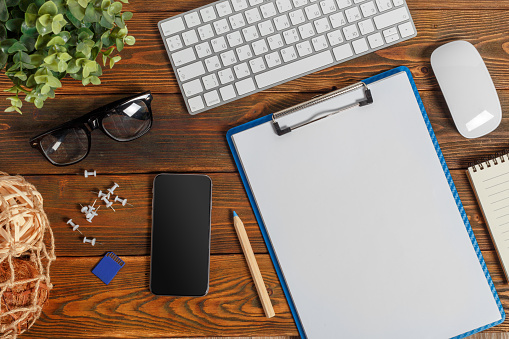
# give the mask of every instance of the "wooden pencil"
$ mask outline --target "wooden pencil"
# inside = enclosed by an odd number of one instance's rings
[[[253,251],[251,246],[244,226],[239,216],[233,211],[233,216],[234,226],[243,250],[246,260],[257,290],[263,309],[265,313],[266,317],[270,318],[276,316],[266,288],[260,271]]]

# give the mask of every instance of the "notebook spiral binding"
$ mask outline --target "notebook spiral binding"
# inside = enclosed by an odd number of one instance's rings
[[[288,108],[273,114],[272,117],[272,122],[278,136],[280,136],[299,128],[328,117],[346,110],[357,107],[361,107],[373,103],[372,95],[370,90],[364,82],[359,82],[357,83],[321,96],[319,96],[308,101]],[[325,115],[310,121],[304,122],[294,126],[281,128],[276,120],[280,118],[301,110],[307,108],[348,92],[356,90],[362,87],[363,88],[365,97],[364,99],[333,111]]]
[[[475,172],[483,170],[492,166],[495,166],[499,164],[499,163],[503,163],[507,161],[509,162],[509,149],[497,153],[492,157],[486,158],[483,160],[478,161],[474,163],[472,163],[467,167],[472,168],[473,173],[474,172]]]

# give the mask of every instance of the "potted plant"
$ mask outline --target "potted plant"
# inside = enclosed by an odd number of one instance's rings
[[[14,94],[9,98],[11,105],[4,111],[8,112],[15,111],[21,113],[22,101],[18,95],[25,93],[25,101],[32,103],[40,109],[47,98],[54,98],[56,89],[62,86],[60,80],[68,74],[73,78],[82,82],[84,86],[90,84],[99,85],[102,68],[96,60],[101,54],[104,66],[109,63],[110,68],[122,58],[118,55],[114,56],[114,50],[122,51],[125,44],[133,45],[136,39],[129,35],[125,22],[133,17],[131,12],[122,12],[122,3],[127,3],[127,0],[0,0],[0,71],[5,67],[5,74],[13,81],[13,86],[7,91]]]

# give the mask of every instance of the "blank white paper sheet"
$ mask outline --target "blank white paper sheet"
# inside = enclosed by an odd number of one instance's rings
[[[430,136],[407,74],[401,72],[368,85],[372,92],[374,104],[352,109],[280,136],[276,134],[270,121],[232,135],[234,145],[302,325],[308,338],[450,338],[500,320],[502,316],[473,246]],[[277,120],[282,127],[302,122],[319,112],[345,106],[363,98],[362,89],[326,101]]]

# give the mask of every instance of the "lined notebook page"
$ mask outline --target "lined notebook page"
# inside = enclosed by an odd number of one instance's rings
[[[475,192],[495,245],[506,276],[509,280],[508,272],[509,260],[509,155],[504,155],[482,163],[482,165],[473,166],[468,168],[468,175]]]
[[[501,315],[458,209],[406,73],[402,72],[369,85],[374,99],[373,104],[341,113],[278,137],[270,121],[232,135],[235,147],[308,339],[337,338],[388,338],[392,339],[449,338],[500,320]],[[343,95],[281,118],[281,127],[305,121],[317,113],[344,106],[364,97],[360,90]]]

